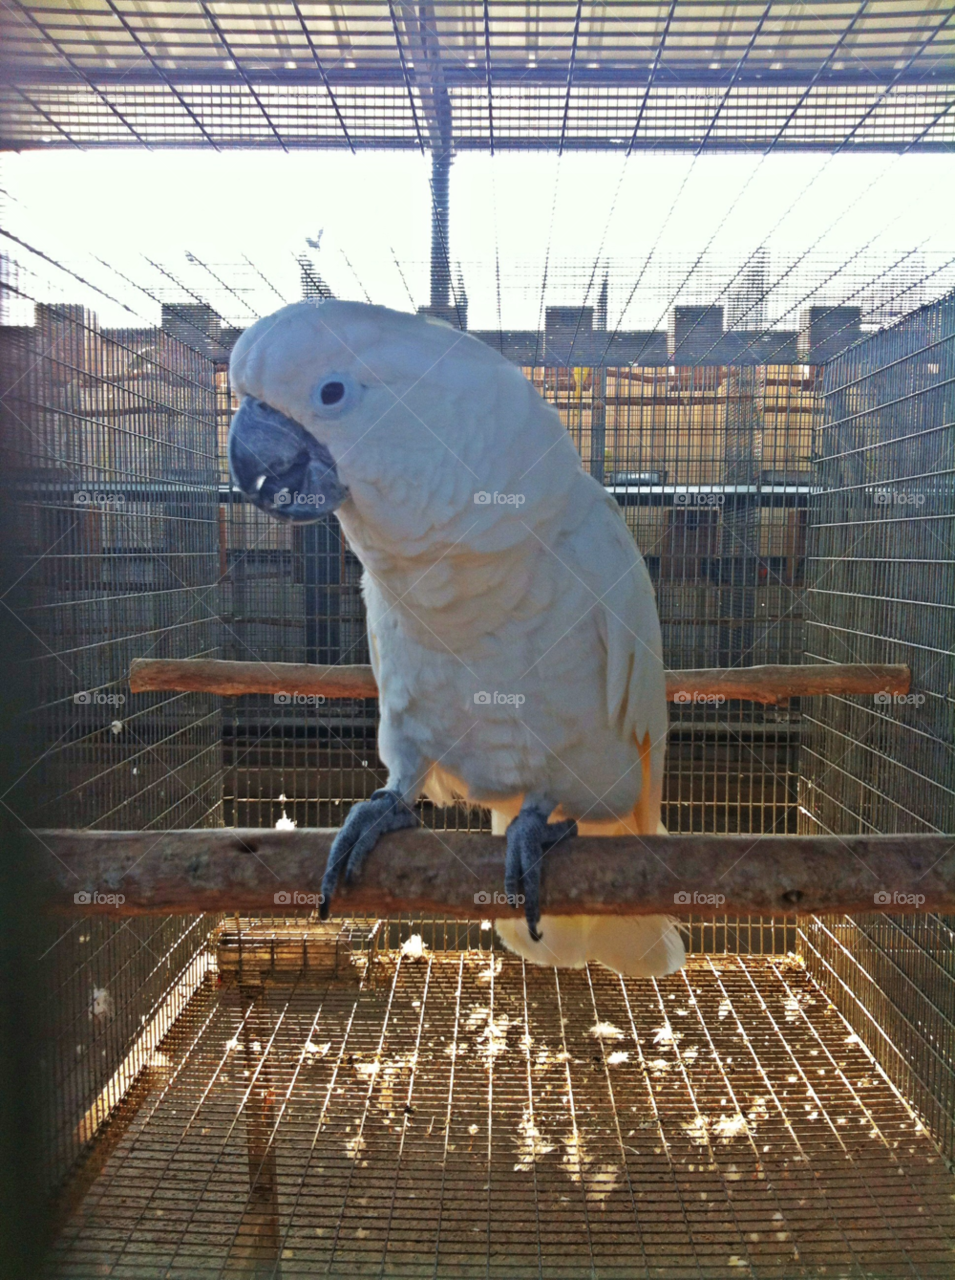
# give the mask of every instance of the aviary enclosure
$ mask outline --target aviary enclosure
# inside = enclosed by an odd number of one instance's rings
[[[677,895],[691,947],[687,969],[659,981],[527,966],[497,945],[489,921],[417,914],[329,922],[279,894],[273,910],[131,914],[81,888],[68,908],[50,914],[13,875],[7,994],[39,1036],[30,1122],[22,1130],[49,1214],[44,1261],[21,1232],[9,1254],[25,1275],[147,1277],[338,1275],[393,1277],[950,1277],[955,1261],[955,919],[920,904],[917,877],[895,885],[872,874],[869,912],[732,915]],[[742,858],[769,836],[838,836],[852,861],[856,835],[955,836],[955,274],[945,255],[820,259],[810,276],[755,244],[733,261],[702,257],[662,273],[642,243],[628,264],[551,264],[552,290],[516,266],[508,287],[541,300],[536,327],[471,329],[513,361],[559,410],[587,468],[617,500],[651,568],[670,671],[806,664],[906,665],[905,692],[833,693],[770,703],[679,691],[672,700],[663,816],[670,833],[746,836]],[[26,662],[9,705],[3,800],[10,865],[42,867],[58,858],[53,829],[161,833],[206,828],[333,828],[381,783],[374,697],[131,689],[135,658],[367,665],[358,564],[331,518],[300,529],[271,522],[230,485],[222,448],[233,407],[227,358],[240,329],[233,304],[255,263],[151,267],[114,288],[34,240],[7,199],[0,342],[7,569],[3,602]],[[430,156],[431,254],[422,311],[467,329],[469,300],[454,246],[452,159],[471,151],[616,152],[625,167],[654,152],[936,156],[940,165],[955,142],[955,27],[941,4],[525,4],[52,3],[12,0],[2,15],[0,144],[5,150],[131,147],[393,149]],[[482,811],[424,809],[438,834],[490,830]],[[320,258],[301,256],[298,297],[331,296]],[[111,328],[97,314],[137,291],[136,323]],[[662,320],[646,330],[625,323],[628,300],[641,293]],[[878,220],[863,198],[852,213],[860,255]]]

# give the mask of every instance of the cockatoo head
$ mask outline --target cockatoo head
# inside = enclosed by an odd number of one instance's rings
[[[350,537],[359,544],[420,544],[440,530],[442,538],[474,527],[489,551],[527,533],[521,522],[532,510],[530,485],[547,491],[551,507],[560,485],[548,472],[555,443],[574,449],[556,414],[546,409],[519,370],[482,342],[438,321],[365,304],[333,300],[293,304],[255,323],[239,338],[231,358],[231,383],[242,399],[229,433],[229,461],[234,480],[255,504],[278,518],[309,523],[338,509]],[[512,502],[491,501],[491,495],[517,493]]]

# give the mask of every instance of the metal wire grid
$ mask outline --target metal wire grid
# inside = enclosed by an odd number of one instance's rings
[[[217,655],[220,647],[215,592],[218,561],[217,466],[212,369],[197,353],[158,329],[103,330],[84,305],[50,299],[83,296],[83,284],[67,272],[26,254],[2,264],[3,314],[32,312],[32,323],[0,325],[3,377],[0,406],[7,499],[17,503],[19,544],[8,550],[26,607],[17,614],[37,642],[28,680],[34,707],[22,726],[23,775],[5,799],[27,827],[60,826],[148,829],[218,824],[221,820],[221,726],[215,700],[201,695],[152,695],[131,700],[126,683],[133,656]],[[122,1095],[163,1027],[153,1019],[186,995],[178,987],[201,951],[212,920],[191,917],[115,923],[96,918],[44,925],[38,959],[48,999],[43,1073],[49,1105],[47,1158],[50,1181],[60,1180]],[[77,882],[78,892],[109,891]]]
[[[919,1114],[951,1166],[955,1166],[955,1038],[955,921],[933,915],[895,916],[881,914],[847,918],[814,918],[799,930],[799,949],[811,974],[878,1059],[881,1066]]]
[[[288,4],[270,7],[267,22],[255,6],[156,2],[133,6],[117,0],[81,12],[18,0],[3,15],[3,145],[350,146],[427,146],[437,141],[467,147],[764,149],[845,146],[882,149],[939,148],[951,143],[955,41],[945,5],[825,4],[818,8],[766,6],[762,0],[734,7],[693,2],[515,6],[496,0],[462,5],[439,2],[423,9],[358,2],[341,11]]]
[[[892,252],[875,245],[850,255],[826,248],[825,238],[808,253],[789,253],[764,245],[748,254],[672,252],[609,256],[598,263],[580,256],[550,260],[542,280],[542,258],[510,258],[499,272],[492,257],[453,257],[448,271],[454,280],[453,324],[467,319],[467,330],[520,366],[572,366],[767,365],[818,364],[866,332],[886,327],[955,287],[955,261],[950,250],[928,247]],[[258,246],[253,256],[213,258],[189,253],[151,260],[121,252],[109,265],[89,259],[82,269],[124,304],[139,309],[145,296],[162,309],[162,324],[174,336],[221,361],[250,321],[298,298],[369,296],[406,310],[428,300],[432,262],[413,258],[385,264],[363,257],[363,243],[335,240],[329,232],[319,248],[293,256],[280,247]],[[12,201],[5,213],[7,228],[31,243],[35,218],[31,208]],[[680,351],[669,348],[668,331],[680,328]],[[691,307],[706,321],[683,320]]]
[[[825,422],[818,436],[820,453],[810,515],[805,643],[809,660],[907,662],[913,670],[912,694],[905,698],[833,698],[810,701],[805,708],[800,825],[808,832],[955,832],[955,738],[953,734],[955,633],[955,297],[950,296],[847,351],[826,369]],[[903,917],[876,915],[813,921],[799,941],[811,969],[908,1098],[912,1098],[948,1157],[955,1158],[955,977],[952,920],[924,914]],[[899,887],[873,882],[873,903],[891,908]]]
[[[951,295],[849,350],[828,366],[825,384],[826,418],[819,434],[819,454],[811,513],[811,571],[807,591],[806,651],[809,661],[906,662],[913,668],[912,695],[904,699],[830,699],[807,713],[805,810],[809,824],[833,831],[955,831],[955,484],[955,296]]]
[[[342,922],[342,945],[368,954],[400,953],[410,939],[420,938],[431,952],[490,951],[500,947],[490,920],[469,920],[401,914],[384,919],[350,918]],[[797,936],[795,923],[784,918],[751,916],[702,918],[683,912],[685,946],[689,955],[791,955],[795,951]],[[288,977],[290,967],[302,978],[309,978],[309,963],[302,959],[302,946],[320,930],[329,928],[317,924],[315,914],[304,910],[291,914],[260,915],[255,917],[224,917],[219,929],[229,934],[231,943],[240,953],[248,942],[265,949],[281,943],[287,952],[289,936],[298,939],[287,956],[262,968],[271,978]]]
[[[215,596],[218,572],[217,459],[212,369],[194,351],[157,329],[102,331],[93,314],[80,306],[37,302],[34,325],[1,328],[8,379],[2,399],[7,466],[16,473],[22,502],[22,543],[16,549],[31,596],[23,621],[39,643],[33,674],[37,711],[30,721],[38,797],[30,825],[94,825],[119,827],[214,825],[219,822],[217,780],[220,731],[216,703],[211,697],[154,695],[130,701],[125,690],[130,660],[136,656],[213,656],[221,643]],[[36,298],[36,281],[21,264],[10,288],[21,297]]]
[[[37,931],[49,946],[41,961],[44,988],[48,994],[40,1067],[47,1114],[44,1153],[46,1181],[53,1188],[61,1187],[143,1071],[153,1061],[157,1047],[203,978],[209,960],[205,944],[213,922],[205,916],[148,917],[128,918],[118,924],[101,916],[81,918]]]
[[[665,981],[621,981],[608,974],[537,969],[514,959],[464,953],[380,960],[366,967],[360,987],[339,982],[207,987],[188,1009],[140,1092],[118,1116],[94,1182],[59,1236],[52,1272],[61,1277],[296,1275],[472,1277],[723,1277],[737,1270],[754,1277],[847,1276],[949,1276],[955,1224],[950,1177],[920,1125],[824,996],[793,960],[702,960]]]

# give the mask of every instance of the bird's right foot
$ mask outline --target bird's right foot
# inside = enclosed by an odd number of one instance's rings
[[[398,792],[380,788],[368,799],[353,806],[332,845],[322,883],[322,899],[319,910],[321,920],[326,920],[330,914],[331,900],[343,870],[346,884],[351,883],[356,879],[368,854],[383,834],[419,825],[418,817]]]

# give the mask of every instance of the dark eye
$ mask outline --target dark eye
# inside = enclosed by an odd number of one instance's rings
[[[335,405],[341,401],[345,394],[345,386],[340,380],[329,380],[323,384],[320,390],[320,399],[322,404],[326,406]]]
[[[311,395],[311,405],[319,417],[336,418],[352,411],[360,401],[363,387],[349,372],[332,370],[326,370],[323,377],[315,385]]]

